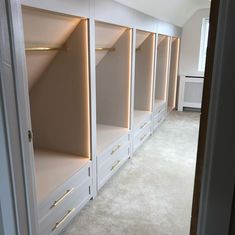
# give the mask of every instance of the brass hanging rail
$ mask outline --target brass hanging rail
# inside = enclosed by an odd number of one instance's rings
[[[136,47],[136,51],[141,51],[141,47],[140,45],[137,49]]]
[[[40,51],[63,51],[67,49],[68,48],[62,47],[58,48],[60,47],[27,47],[26,46],[25,51],[33,52]]]
[[[96,51],[114,51],[117,49],[113,48],[106,48],[102,47],[98,47],[97,46]]]

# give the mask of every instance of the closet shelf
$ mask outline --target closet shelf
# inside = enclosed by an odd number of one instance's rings
[[[134,121],[133,119],[134,123],[134,126],[136,126],[151,115],[151,112],[149,111],[138,110],[134,110]]]
[[[40,149],[36,149],[34,153],[35,155],[36,180],[37,190],[37,197],[39,203],[46,199],[54,190],[60,186],[76,173],[91,160],[87,157],[81,157],[76,155],[46,150]]]
[[[104,149],[117,140],[129,132],[128,128],[126,128],[115,126],[99,124],[97,124],[97,154],[100,154]]]

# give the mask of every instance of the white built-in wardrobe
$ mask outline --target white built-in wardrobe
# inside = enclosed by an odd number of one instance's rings
[[[138,30],[136,30],[135,59],[135,73],[133,87],[134,85],[134,102],[133,125],[133,132],[134,138],[133,149],[134,153],[142,143],[150,136],[152,128],[151,126],[152,114],[152,102],[154,75],[155,51],[155,33]]]
[[[132,34],[131,29],[115,25],[99,22],[95,22],[96,68],[96,116],[97,159],[97,183],[99,190],[110,177],[130,156],[130,151],[129,132],[130,128],[129,124],[130,106],[130,90],[131,76],[130,72],[131,60],[131,40]]]
[[[28,105],[29,120],[27,120],[29,144],[33,149],[30,160],[34,174],[31,178],[33,195],[37,212],[32,217],[38,225],[38,230],[34,234],[50,235],[59,234],[74,217],[99,191],[105,184],[135,153],[142,145],[161,125],[169,112],[175,109],[176,101],[179,50],[181,29],[142,14],[136,11],[110,1],[79,1],[65,0],[48,2],[33,0],[23,0],[21,17],[23,36],[22,43],[25,49],[22,53],[22,60],[25,65],[24,81],[28,88],[23,101]]]
[[[33,138],[35,170],[35,179],[38,208],[38,214],[41,234],[48,234],[59,230],[63,218],[71,216],[77,212],[91,197],[91,180],[90,141],[89,82],[88,47],[88,29],[87,20],[76,17],[43,11],[36,9],[24,7],[22,10],[25,44],[25,50],[28,82],[29,86],[29,98]]]

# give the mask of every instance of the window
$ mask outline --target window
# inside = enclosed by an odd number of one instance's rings
[[[202,24],[201,35],[200,49],[199,62],[199,71],[200,71],[204,72],[205,70],[206,59],[207,47],[208,41],[209,25],[209,18],[203,18]]]

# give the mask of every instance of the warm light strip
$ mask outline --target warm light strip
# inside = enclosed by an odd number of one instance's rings
[[[91,158],[91,144],[90,146],[91,131],[90,124],[91,126],[90,107],[90,84],[89,67],[89,52],[88,39],[89,41],[88,34],[88,20],[85,20],[85,49],[87,54],[86,57],[86,77],[87,85],[86,83],[87,89],[87,110],[88,116],[87,127],[88,133],[87,146],[87,150],[90,160]]]
[[[155,42],[156,38],[154,37],[156,37],[154,33],[152,39],[152,59],[151,74],[151,78],[150,93],[150,105],[149,110],[152,111],[153,105],[153,88],[154,90],[153,86],[154,82],[153,84],[154,78],[154,72],[155,56],[155,44],[156,46]]]
[[[166,69],[166,73],[165,82],[166,80],[165,89],[165,99],[163,100],[167,100],[167,92],[169,81],[168,82],[169,78],[168,80],[169,76],[169,64],[170,48],[170,37],[167,37],[167,60]]]
[[[172,108],[175,108],[176,104],[176,99],[177,85],[178,73],[179,57],[179,53],[180,43],[180,39],[178,38],[176,38],[177,42],[177,52],[176,56],[177,54],[176,58],[177,56],[176,61],[175,75],[175,79],[174,94],[174,105],[173,103],[174,107]]]
[[[132,29],[129,29],[129,71],[128,88],[128,95],[129,99],[128,106],[128,113],[127,117],[128,129],[130,129],[130,120],[131,104],[131,86],[132,82],[131,84],[132,76],[132,42],[133,38],[132,38],[133,36]]]

